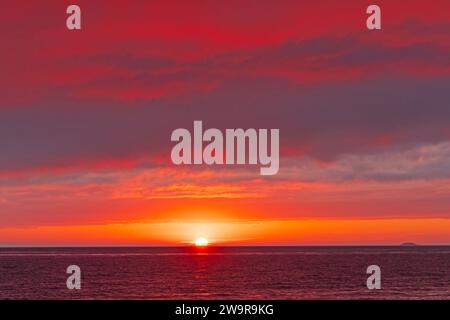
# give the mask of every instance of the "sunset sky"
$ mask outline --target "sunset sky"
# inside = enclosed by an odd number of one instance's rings
[[[396,244],[409,241],[424,244],[450,244],[450,0],[373,1],[382,8],[382,31],[368,31],[366,25],[368,1],[250,1],[73,1],[82,9],[82,31],[69,31],[66,27],[66,8],[72,1],[16,1],[0,10],[0,173],[0,245],[181,245],[203,236],[215,244],[235,245],[308,244]],[[261,176],[256,166],[174,166],[171,161],[171,132],[177,128],[192,128],[194,120],[201,120],[206,128],[280,128],[280,170],[276,176]]]

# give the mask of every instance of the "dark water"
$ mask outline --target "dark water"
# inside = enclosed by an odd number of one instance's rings
[[[56,248],[0,249],[0,299],[6,299],[450,299],[450,247],[232,247],[216,247],[206,249],[184,248]],[[71,291],[66,288],[66,267],[73,264],[81,267],[82,289],[78,291]],[[366,267],[375,264],[381,267],[382,290],[368,290],[366,286]]]

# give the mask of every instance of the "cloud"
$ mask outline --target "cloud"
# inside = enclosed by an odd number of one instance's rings
[[[250,2],[244,6],[236,2],[189,4],[183,1],[168,4],[139,1],[131,5],[115,0],[105,5],[100,2],[80,1],[83,12],[83,31],[69,34],[64,23],[65,3],[21,3],[1,11],[1,21],[14,27],[0,29],[4,49],[0,54],[2,69],[0,82],[0,225],[28,224],[87,223],[188,217],[183,208],[246,217],[388,217],[448,216],[449,199],[450,83],[448,1],[438,1],[432,6],[423,7],[423,1],[411,1],[407,4],[392,2],[383,3],[383,32],[371,33],[364,29],[365,3],[358,0],[324,6],[312,3],[287,2],[281,6],[274,2]],[[170,133],[177,128],[191,128],[193,120],[202,120],[206,128],[280,128],[282,160],[280,174],[267,180],[250,168],[174,168],[170,162]]]
[[[422,80],[401,78],[391,79],[380,78],[368,81],[297,88],[279,80],[267,79],[257,81],[244,78],[223,85],[208,93],[194,95],[170,102],[152,102],[129,108],[116,103],[81,105],[63,102],[42,107],[7,109],[0,109],[0,114],[3,124],[0,128],[0,170],[3,174],[33,169],[84,167],[96,170],[102,162],[105,167],[140,164],[170,163],[170,133],[177,128],[191,128],[194,120],[203,120],[205,127],[228,128],[279,128],[281,133],[281,153],[285,155],[292,153],[324,160],[333,160],[340,154],[381,150],[387,145],[418,144],[444,141],[449,139],[450,110],[447,106],[450,96],[447,88],[450,82],[447,78]]]
[[[107,6],[98,2],[81,1],[85,28],[79,33],[69,33],[64,25],[65,4],[36,4],[20,3],[2,12],[2,21],[9,25],[17,22],[20,26],[0,31],[6,50],[0,53],[4,66],[0,80],[1,108],[16,106],[29,106],[66,101],[87,104],[93,101],[109,103],[113,101],[127,104],[158,99],[169,99],[182,95],[212,90],[221,84],[240,78],[250,77],[257,78],[266,77],[283,78],[298,84],[314,84],[330,81],[359,80],[386,73],[423,77],[449,75],[448,17],[443,13],[449,4],[443,0],[424,10],[422,1],[409,1],[407,15],[404,11],[404,5],[396,3],[384,3],[383,8],[397,17],[393,21],[390,14],[384,17],[385,30],[380,33],[368,33],[361,21],[365,14],[363,1],[353,1],[337,5],[324,5],[289,2],[280,6],[274,3],[240,5],[238,11],[231,3],[217,4],[187,5],[181,2],[172,5],[155,3],[136,2],[126,10],[119,9],[124,5],[124,1],[112,1]],[[323,18],[318,21],[314,18],[319,11]]]
[[[283,160],[284,170],[276,177],[279,179],[296,180],[301,181],[338,182],[355,180],[370,181],[387,181],[422,180],[445,179],[450,178],[450,141],[427,145],[421,145],[410,147],[394,147],[384,151],[359,154],[345,154],[338,156],[336,160],[331,162],[324,162],[315,160],[308,157],[299,159],[292,158]]]
[[[249,167],[168,167],[113,169],[96,172],[45,173],[23,176],[12,180],[7,177],[0,179],[1,203],[2,212],[0,223],[6,225],[96,223],[112,223],[128,221],[178,219],[191,219],[201,212],[204,219],[239,217],[249,219],[297,219],[326,217],[330,218],[447,217],[450,203],[450,142],[436,144],[395,148],[378,153],[354,154],[344,154],[331,162],[324,162],[305,157],[282,159],[282,165],[279,175],[272,177],[261,177]]]

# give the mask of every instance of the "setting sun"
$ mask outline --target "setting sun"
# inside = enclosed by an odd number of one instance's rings
[[[200,237],[201,238],[197,238],[194,243],[196,244],[194,245],[200,247],[207,246],[209,244],[208,240],[206,238]]]

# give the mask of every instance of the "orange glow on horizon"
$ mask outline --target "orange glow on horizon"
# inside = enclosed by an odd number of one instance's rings
[[[76,226],[43,226],[15,228],[0,228],[0,245],[117,245],[182,245],[193,244],[192,238],[199,240],[199,234],[209,243],[213,242],[217,245],[315,245],[400,244],[404,242],[414,242],[420,244],[450,244],[450,219],[399,219],[341,220],[317,219],[313,220],[216,221],[184,222],[155,222]]]

